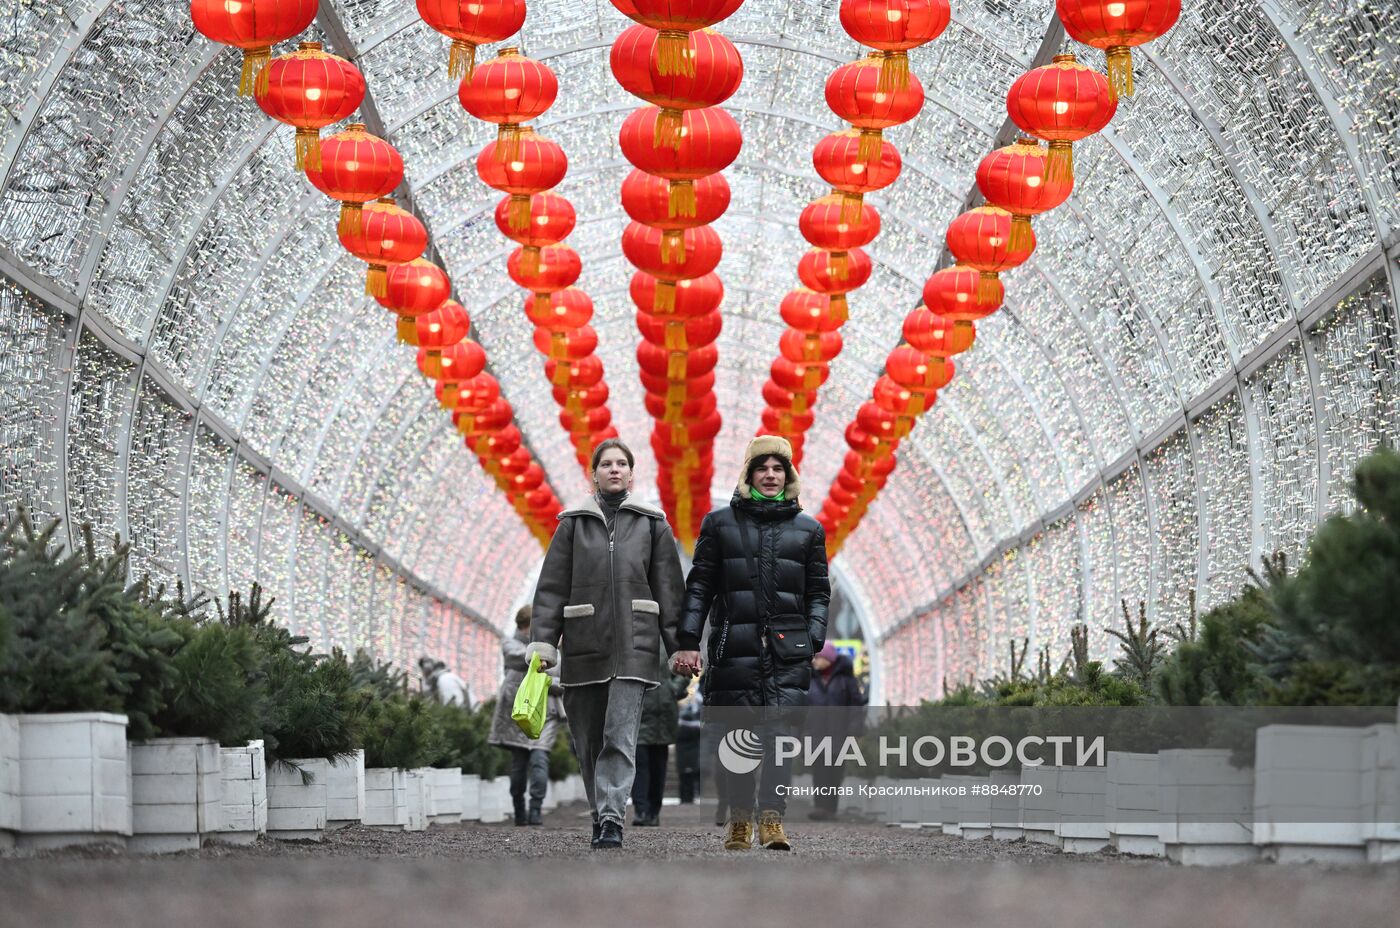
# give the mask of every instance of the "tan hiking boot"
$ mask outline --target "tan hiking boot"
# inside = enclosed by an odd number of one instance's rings
[[[753,823],[751,813],[731,811],[731,814],[724,846],[726,850],[744,850],[752,847],[753,833]]]
[[[790,842],[784,831],[781,814],[775,810],[764,810],[761,815],[758,828],[759,845],[767,849],[788,851],[792,848]]]

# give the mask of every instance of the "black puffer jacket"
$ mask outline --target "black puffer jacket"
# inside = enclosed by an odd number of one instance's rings
[[[815,519],[802,513],[796,499],[797,479],[794,473],[782,503],[752,501],[746,480],[742,481],[729,506],[706,515],[695,548],[677,639],[679,650],[697,650],[707,618],[712,624],[701,687],[707,706],[804,706],[811,677],[810,657],[824,644],[830,591],[823,529]],[[775,660],[765,642],[764,629],[767,618],[786,614],[804,616],[812,648],[799,660],[784,664]],[[754,591],[744,547],[754,554],[760,590]],[[747,475],[749,460],[774,453],[756,440],[744,465]],[[735,509],[744,513],[743,535]]]

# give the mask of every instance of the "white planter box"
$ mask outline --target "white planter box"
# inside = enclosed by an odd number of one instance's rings
[[[958,837],[963,837],[963,823],[966,819],[964,811],[970,797],[953,794],[942,797],[940,805],[940,819],[942,834]],[[942,785],[955,790],[968,787],[975,778],[961,775],[946,775],[941,778]]]
[[[1106,768],[1098,766],[1066,766],[1059,768],[1057,816],[1055,828],[1062,850],[1071,853],[1095,853],[1109,845],[1109,835],[1105,818]]]
[[[990,800],[991,816],[991,837],[996,840],[1017,840],[1024,837],[1024,830],[1021,824],[1020,813],[1020,796],[1013,790],[1007,788],[1020,785],[1020,772],[1013,770],[994,770],[988,777],[989,784],[999,790],[1007,790],[1007,794],[994,793]]]
[[[330,770],[330,761],[324,758],[294,759],[289,762],[302,769],[298,770],[283,764],[274,764],[267,771],[267,790],[268,802],[267,835],[282,840],[323,840],[327,821],[327,786]],[[303,771],[310,776],[311,782],[303,783]]]
[[[1057,832],[1059,775],[1060,768],[1047,765],[1023,767],[1021,774],[1021,783],[1029,788],[1021,796],[1021,820],[1025,841],[1060,847],[1061,837]]]
[[[476,774],[462,774],[461,779],[462,807],[461,821],[480,821],[480,791],[481,777]]]
[[[408,771],[396,768],[372,768],[365,771],[366,799],[365,813],[363,819],[364,824],[385,830],[403,830],[408,823]]]
[[[1361,798],[1363,814],[1362,835],[1367,851],[1367,861],[1374,863],[1388,863],[1400,861],[1400,732],[1396,725],[1385,724],[1368,727],[1362,746]]]
[[[335,829],[362,822],[365,814],[365,770],[363,749],[359,749],[351,755],[333,760],[329,769],[327,781],[327,829]]]
[[[990,838],[992,833],[991,816],[991,796],[984,790],[990,783],[989,776],[966,777],[968,792],[962,799],[962,807],[963,821],[960,835],[967,840],[979,840]],[[973,787],[985,788],[981,794],[973,794]]]
[[[1362,747],[1367,729],[1329,726],[1267,725],[1256,732],[1255,786],[1253,795],[1255,827],[1253,838],[1264,859],[1279,862],[1325,861],[1334,862],[1365,861],[1366,847],[1362,832],[1362,801],[1361,797]]]
[[[21,791],[20,786],[20,741],[18,716],[0,714],[0,853],[12,849],[15,843],[15,835],[20,829]]]
[[[231,844],[253,844],[267,831],[268,806],[265,749],[263,740],[255,740],[242,747],[221,748],[221,818],[215,840]]]
[[[952,801],[950,797],[945,797],[933,793],[920,798],[918,810],[918,823],[922,827],[941,831],[946,806]],[[936,789],[944,785],[943,778],[935,778],[922,779],[920,784],[925,784],[932,789]]]
[[[1159,752],[1159,804],[1163,817],[1161,836],[1168,858],[1184,865],[1223,865],[1257,860],[1258,850],[1252,842],[1254,771],[1250,768],[1234,768],[1229,763],[1230,751],[1223,749],[1174,749]]]
[[[127,846],[140,852],[161,853],[197,849],[220,827],[222,798],[221,757],[218,742],[208,738],[176,737],[129,744],[132,796],[132,835]]]
[[[507,777],[498,777],[490,780],[483,779],[480,784],[479,820],[484,823],[497,823],[505,821],[510,804],[509,789],[509,781]]]
[[[406,771],[407,808],[407,819],[404,827],[404,831],[425,831],[428,825],[428,805],[429,801],[428,780],[432,768],[414,768]]]
[[[1158,755],[1153,753],[1107,752],[1105,811],[1110,845],[1121,854],[1163,857],[1166,849],[1161,840],[1161,818],[1158,801]]]
[[[431,768],[427,780],[429,794],[428,807],[428,820],[430,824],[456,824],[462,820],[463,801],[461,767],[452,768]]]
[[[561,802],[587,802],[587,792],[581,774],[572,774],[565,779],[566,786],[565,791],[561,798]]]
[[[547,785],[547,790],[542,803],[542,810],[549,811],[556,809],[560,802],[559,794],[563,781],[554,781],[550,780]]]
[[[15,843],[19,849],[43,849],[79,844],[112,844],[124,847],[131,832],[130,782],[125,715],[88,712],[82,713],[33,714],[17,716],[19,739],[20,832]]]

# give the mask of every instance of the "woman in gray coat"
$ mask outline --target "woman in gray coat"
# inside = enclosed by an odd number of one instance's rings
[[[501,643],[504,671],[492,720],[489,743],[508,749],[512,756],[510,775],[510,790],[514,807],[514,821],[517,826],[542,824],[541,812],[548,785],[549,754],[556,738],[560,713],[557,684],[552,684],[545,724],[538,739],[530,739],[511,717],[516,694],[528,668],[527,652],[532,608],[524,605],[515,616],[515,633]],[[526,806],[527,785],[529,800],[528,813]],[[550,674],[557,678],[557,669]]]
[[[591,459],[597,493],[581,505],[562,512],[543,565],[534,598],[529,653],[538,653],[546,666],[560,665],[564,707],[594,818],[593,848],[621,847],[624,807],[633,784],[638,730],[644,691],[660,684],[662,660],[676,651],[676,632],[684,585],[676,542],[661,509],[628,498],[634,460],[631,451],[617,438],[600,442]]]

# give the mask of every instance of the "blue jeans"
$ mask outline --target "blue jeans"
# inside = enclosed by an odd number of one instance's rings
[[[635,772],[635,755],[645,684],[637,680],[613,678],[607,682],[564,687],[563,702],[587,794],[596,821],[612,821],[619,825],[623,824],[625,807],[632,788]]]

